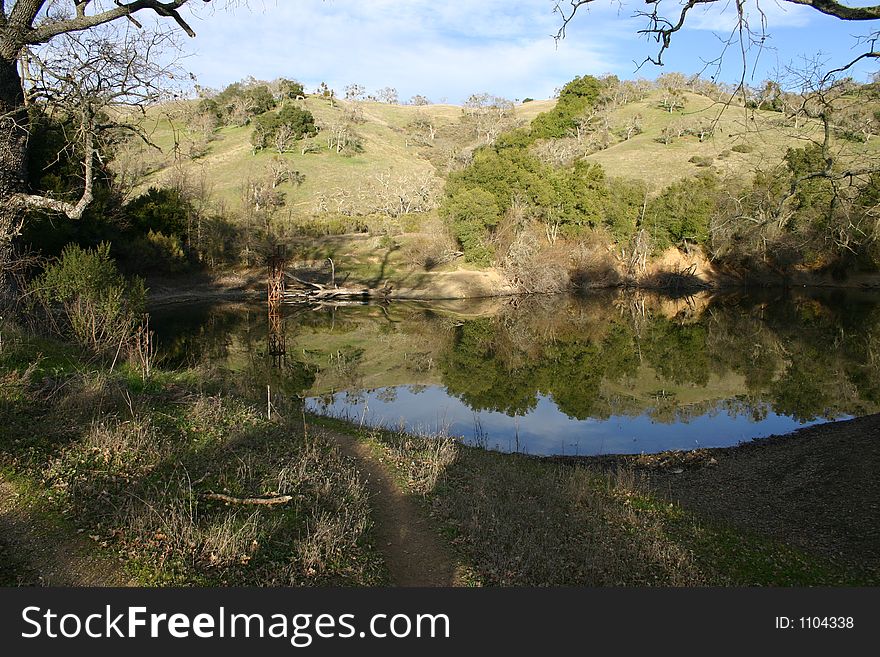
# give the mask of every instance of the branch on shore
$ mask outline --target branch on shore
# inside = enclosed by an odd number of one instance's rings
[[[223,494],[215,493],[206,493],[201,496],[207,499],[221,501],[228,504],[243,505],[270,505],[285,504],[294,498],[289,495],[261,498],[238,498]]]
[[[370,297],[387,298],[393,288],[386,282],[383,287],[377,289],[329,286],[314,282],[306,281],[290,274],[286,274],[287,278],[298,284],[299,288],[295,290],[287,290],[284,294],[284,299],[296,301],[323,301],[347,299],[362,299]]]

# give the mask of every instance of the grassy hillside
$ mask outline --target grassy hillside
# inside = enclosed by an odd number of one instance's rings
[[[752,271],[793,272],[792,267],[820,270],[839,260],[852,270],[853,253],[872,271],[878,259],[870,250],[869,214],[856,197],[869,187],[865,175],[841,203],[831,202],[830,179],[802,187],[812,200],[785,194],[794,175],[791,162],[779,168],[789,149],[801,149],[799,175],[825,166],[812,161],[824,131],[818,120],[726,104],[689,90],[643,89],[623,103],[609,84],[589,77],[573,80],[558,98],[511,106],[490,97],[472,97],[468,106],[436,105],[418,106],[336,100],[318,96],[283,101],[311,114],[318,129],[279,154],[269,139],[256,149],[251,139],[286,110],[279,106],[241,126],[204,127],[204,107],[194,100],[150,109],[143,123],[157,148],[133,147],[118,158],[118,168],[140,174],[133,195],[152,186],[194,190],[200,206],[239,226],[239,243],[226,251],[226,262],[256,263],[253,256],[275,240],[294,247],[294,257],[310,268],[331,257],[345,280],[375,288],[387,281],[406,294],[431,288],[428,298],[452,298],[512,291],[557,291],[571,285],[602,285],[654,276],[651,267],[669,259],[662,252],[699,246],[708,258],[697,263],[698,275],[712,284]],[[877,157],[876,137],[865,141],[844,136],[832,125],[835,171],[854,157]],[[767,217],[776,212],[756,233],[750,217]],[[491,280],[471,281],[473,269],[492,274]],[[674,271],[692,270],[695,262],[675,261]],[[702,265],[727,258],[723,271]],[[292,173],[289,179],[273,177],[280,167]],[[471,277],[446,284],[452,272]],[[340,152],[333,141],[341,135],[345,145]]]
[[[818,125],[804,121],[797,129],[785,123],[780,113],[727,107],[698,94],[684,93],[684,107],[671,113],[660,107],[661,92],[656,90],[643,99],[614,108],[608,117],[611,124],[622,124],[634,116],[641,116],[643,133],[588,156],[589,160],[602,165],[609,176],[646,181],[656,191],[693,174],[699,168],[689,160],[695,156],[712,158],[712,166],[721,174],[747,176],[758,167],[777,164],[787,148],[802,145],[805,138],[817,137]],[[462,120],[463,108],[451,105],[404,106],[362,101],[361,108],[363,121],[354,128],[363,138],[363,152],[347,157],[326,150],[302,155],[298,152],[284,155],[306,178],[300,187],[287,183],[280,188],[287,194],[287,204],[281,215],[316,215],[321,194],[330,197],[345,189],[355,194],[375,188],[379,175],[435,178],[436,185],[442,185],[440,175],[425,156],[428,148],[413,142],[405,127],[417,117],[426,116],[437,126],[439,142]],[[184,157],[179,166],[192,177],[204,177],[217,200],[232,210],[240,207],[242,183],[258,174],[274,156],[269,150],[254,154],[250,140],[252,126],[220,128],[204,156],[193,160]],[[163,150],[145,149],[141,155],[153,170],[140,187],[167,183],[174,172],[174,140],[176,135],[184,151],[193,134],[184,127],[185,105],[155,108],[148,113],[146,124],[151,140]],[[695,137],[682,137],[666,145],[657,140],[664,128],[673,123],[714,122],[715,134],[701,142]],[[322,98],[310,97],[299,103],[314,115],[319,124],[328,125],[341,120],[352,104],[337,100],[332,106]],[[516,106],[513,124],[524,124],[555,105],[555,100],[541,100]],[[325,145],[326,137],[321,133],[304,141]],[[460,148],[479,144],[456,138]],[[331,200],[326,209],[332,212],[335,206]]]
[[[726,107],[706,97],[691,93],[684,93],[684,107],[671,113],[660,107],[661,92],[657,91],[640,101],[614,109],[612,120],[621,123],[636,115],[642,116],[642,133],[589,156],[589,160],[602,165],[608,175],[646,181],[655,191],[694,174],[699,169],[690,159],[696,157],[711,157],[713,166],[721,175],[748,176],[757,168],[773,166],[779,162],[788,148],[803,146],[803,140],[811,137],[819,138],[819,126],[812,122],[803,122],[797,129],[786,123],[781,112],[760,111],[734,106]],[[659,140],[663,129],[675,123],[692,124],[700,121],[715,124],[714,134],[701,142],[696,136],[685,136],[665,145]]]
[[[451,105],[405,106],[371,102],[358,103],[363,121],[353,127],[363,139],[363,152],[350,156],[339,155],[326,149],[326,136],[321,133],[302,142],[299,147],[312,143],[325,147],[321,151],[302,155],[299,151],[283,155],[306,178],[301,186],[284,183],[280,189],[287,194],[287,204],[282,214],[316,214],[319,195],[331,196],[345,189],[355,195],[376,188],[378,175],[388,175],[392,179],[407,176],[417,180],[429,176],[438,188],[442,184],[434,168],[422,154],[424,147],[414,143],[405,127],[419,116],[428,116],[441,134],[460,120],[463,108]],[[192,160],[184,156],[178,164],[191,178],[204,177],[217,201],[235,211],[241,204],[241,187],[248,179],[258,175],[275,154],[268,150],[254,154],[250,139],[253,126],[226,127],[218,129],[204,156]],[[167,184],[175,171],[174,142],[177,137],[185,156],[188,142],[194,140],[194,132],[185,127],[186,104],[153,108],[144,121],[150,138],[162,151],[144,148],[139,152],[151,171],[139,188]],[[342,119],[353,104],[336,100],[332,106],[327,100],[313,96],[297,102],[314,115],[319,125],[329,126]],[[535,101],[515,108],[516,121],[527,122],[553,105],[554,101]],[[332,212],[335,208],[331,199],[327,209]]]

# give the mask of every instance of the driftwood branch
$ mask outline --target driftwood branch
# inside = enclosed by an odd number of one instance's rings
[[[382,288],[362,288],[330,286],[319,283],[303,280],[291,274],[284,274],[287,278],[297,284],[296,288],[286,290],[284,296],[285,300],[304,302],[342,300],[349,299],[387,298],[393,288],[386,282]]]
[[[221,501],[228,504],[243,505],[270,505],[284,504],[292,500],[292,496],[288,495],[260,498],[238,498],[224,494],[214,493],[206,493],[202,495],[206,499]]]

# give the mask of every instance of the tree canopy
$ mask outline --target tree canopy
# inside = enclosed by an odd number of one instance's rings
[[[83,142],[83,175],[85,182],[81,199],[75,203],[31,193],[26,189],[29,136],[29,115],[19,64],[29,48],[49,43],[60,36],[84,33],[115,21],[126,19],[138,29],[147,32],[137,18],[139,14],[153,13],[168,21],[191,37],[196,35],[179,10],[191,0],[116,0],[113,4],[90,0],[49,1],[45,0],[0,0],[0,268],[2,268],[11,241],[20,231],[25,210],[32,208],[49,209],[77,219],[92,200],[91,181],[93,174],[93,133],[88,132],[95,126],[90,117],[80,123],[85,134]],[[134,64],[135,52],[130,52],[128,71],[136,80],[139,68]],[[234,4],[234,0],[221,0],[227,4]],[[213,0],[201,0],[206,4]]]

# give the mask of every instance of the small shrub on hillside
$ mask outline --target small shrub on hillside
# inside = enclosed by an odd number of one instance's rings
[[[745,154],[750,153],[754,151],[753,147],[747,144],[735,144],[731,149],[733,152]]]
[[[302,138],[314,136],[318,132],[313,115],[309,112],[289,104],[276,114],[264,114],[257,117],[251,139],[252,144],[255,150],[271,148],[279,152],[286,152],[294,149],[295,143]]]
[[[696,155],[691,157],[688,161],[698,167],[706,167],[711,166],[714,160],[711,156],[700,156]]]

